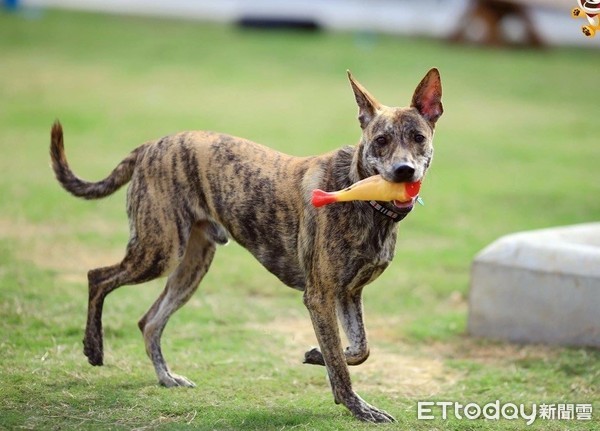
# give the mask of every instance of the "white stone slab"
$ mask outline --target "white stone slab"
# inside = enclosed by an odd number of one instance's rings
[[[600,347],[600,222],[512,234],[501,238],[482,250],[476,257],[472,267],[468,329],[472,335],[519,342],[523,342]]]

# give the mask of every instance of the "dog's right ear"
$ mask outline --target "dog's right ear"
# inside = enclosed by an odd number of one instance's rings
[[[377,110],[381,109],[381,104],[357,81],[354,78],[349,70],[347,70],[348,77],[354,93],[357,104],[359,108],[359,113],[358,118],[361,128],[365,129],[375,115]]]

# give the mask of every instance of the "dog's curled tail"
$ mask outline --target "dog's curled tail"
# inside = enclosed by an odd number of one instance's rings
[[[139,155],[145,146],[143,145],[137,148],[131,153],[103,180],[96,182],[89,182],[81,179],[74,174],[69,166],[64,152],[63,131],[60,122],[56,121],[52,126],[51,135],[50,155],[54,172],[57,179],[65,190],[78,197],[89,199],[98,199],[112,194],[131,179]]]

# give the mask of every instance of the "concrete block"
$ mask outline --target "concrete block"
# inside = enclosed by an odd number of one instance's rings
[[[479,253],[473,262],[470,289],[468,330],[472,335],[521,342],[600,347],[600,222],[518,233],[506,236],[494,242]]]

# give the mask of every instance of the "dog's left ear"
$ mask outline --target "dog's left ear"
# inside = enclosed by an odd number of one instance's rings
[[[372,119],[375,117],[377,110],[381,109],[381,104],[357,81],[354,78],[349,70],[347,70],[348,77],[354,93],[357,104],[359,108],[359,114],[358,118],[361,128],[365,129]]]
[[[438,69],[432,68],[426,75],[419,84],[416,89],[413,96],[411,106],[417,109],[420,114],[429,122],[433,125],[443,113],[443,107],[441,102],[442,90],[440,75]]]

